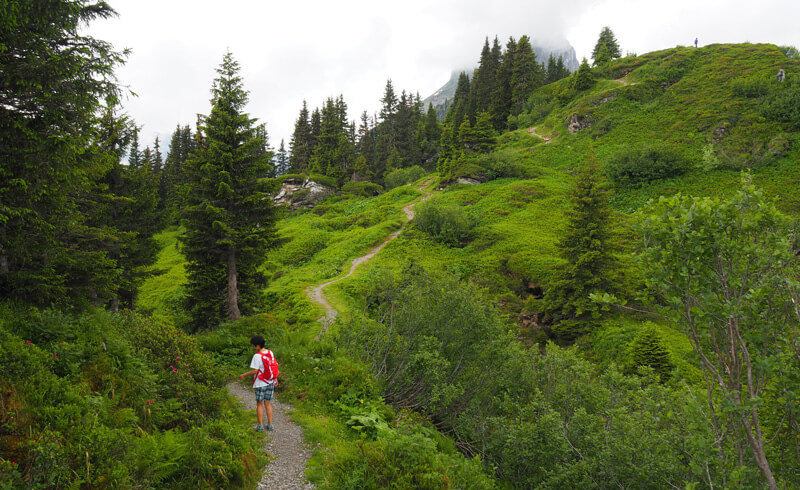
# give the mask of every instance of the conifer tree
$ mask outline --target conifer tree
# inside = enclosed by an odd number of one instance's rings
[[[592,53],[592,57],[595,65],[622,57],[619,45],[613,33],[609,27],[605,26],[601,31],[597,42]]]
[[[572,196],[572,208],[568,214],[566,231],[557,245],[560,254],[566,263],[558,270],[558,277],[545,293],[544,302],[546,312],[552,317],[554,332],[560,340],[569,342],[586,333],[598,324],[601,308],[588,297],[593,293],[614,293],[618,291],[618,264],[614,254],[616,246],[613,238],[611,216],[607,200],[606,190],[600,178],[599,167],[592,161],[584,165],[577,177],[576,186]]]
[[[430,103],[428,109],[423,125],[422,132],[422,159],[425,163],[426,168],[430,168],[429,164],[434,162],[439,150],[439,143],[441,136],[442,129],[438,119],[438,115],[436,109]]]
[[[459,76],[457,85],[453,100],[449,108],[446,118],[450,118],[454,123],[456,125],[460,125],[465,115],[469,117],[469,106],[470,80],[466,72],[461,72]]]
[[[512,101],[512,76],[517,44],[513,37],[510,37],[497,72],[495,90],[492,97],[492,103],[490,111],[494,125],[497,130],[506,129],[508,117],[511,113]]]
[[[275,212],[262,177],[270,171],[271,153],[262,151],[267,143],[258,134],[254,122],[243,110],[248,98],[239,75],[239,65],[228,51],[217,71],[218,77],[214,82],[211,114],[202,123],[203,143],[192,155],[187,164],[189,182],[183,223],[187,231],[182,238],[187,263],[189,304],[195,329],[211,326],[223,316],[234,320],[239,318],[242,310],[252,306],[259,288],[266,281],[258,269],[272,239]]]
[[[648,326],[638,335],[631,345],[631,360],[634,368],[641,366],[646,366],[652,368],[659,376],[662,382],[666,382],[669,378],[674,367],[674,363],[671,361],[669,352],[664,345],[661,337],[653,326]]]
[[[594,76],[591,71],[591,69],[586,58],[583,58],[582,62],[577,72],[575,73],[573,81],[573,87],[577,90],[585,90],[592,87],[595,82]]]
[[[134,126],[132,130],[132,137],[128,153],[128,165],[133,168],[138,168],[141,164],[141,153],[139,149],[139,127]]]
[[[306,100],[304,100],[299,116],[295,124],[295,128],[290,143],[291,155],[290,159],[291,173],[306,173],[310,161],[314,144],[310,118]]]
[[[281,139],[280,145],[275,157],[275,172],[276,176],[280,176],[288,173],[289,169],[289,157],[285,148],[284,139]]]
[[[481,54],[478,67],[474,73],[470,89],[469,104],[469,114],[473,117],[479,113],[487,111],[491,103],[492,92],[494,92],[498,65],[492,50],[489,45],[488,38],[486,38]]]
[[[541,66],[537,63],[535,54],[530,43],[528,36],[524,35],[520,39],[517,44],[512,66],[511,83],[511,95],[510,114],[515,115],[519,114],[522,110],[523,106],[534,90],[542,84],[543,77],[541,71]]]

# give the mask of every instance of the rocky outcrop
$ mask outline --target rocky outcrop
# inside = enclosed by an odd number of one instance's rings
[[[576,114],[572,114],[567,125],[570,134],[576,133],[581,130],[589,128],[594,120],[590,116],[586,116],[580,117]]]
[[[312,207],[328,196],[335,194],[335,189],[310,179],[303,181],[299,179],[287,179],[282,185],[280,190],[272,199],[276,205],[285,205],[294,208]]]

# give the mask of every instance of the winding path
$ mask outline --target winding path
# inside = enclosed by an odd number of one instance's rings
[[[319,340],[327,331],[332,322],[334,321],[338,314],[337,310],[330,305],[325,296],[323,289],[332,284],[350,277],[354,272],[358,266],[366,262],[376,255],[379,251],[391,241],[395,239],[399,236],[406,226],[414,217],[414,212],[413,207],[417,204],[427,199],[431,196],[431,192],[425,192],[423,189],[429,185],[433,179],[429,179],[422,184],[418,189],[425,193],[422,198],[413,202],[402,208],[407,217],[407,222],[402,225],[400,229],[391,234],[386,240],[376,247],[372,249],[366,254],[356,258],[351,262],[351,266],[347,274],[322,284],[306,291],[311,301],[322,306],[325,310],[325,314],[318,320],[323,327],[314,339]]]
[[[263,450],[270,460],[263,471],[262,477],[257,487],[260,490],[312,490],[316,487],[305,479],[305,472],[312,450],[305,445],[301,428],[290,420],[289,415],[293,408],[287,403],[281,403],[276,396],[272,399],[274,432],[267,433]],[[322,328],[316,339],[320,338],[326,331],[338,313],[328,302],[322,290],[329,285],[351,276],[357,267],[371,259],[390,241],[397,238],[414,216],[413,206],[429,198],[432,193],[426,192],[423,197],[402,208],[408,219],[401,228],[389,236],[383,243],[372,249],[368,253],[353,260],[350,269],[346,275],[327,282],[307,291],[309,299],[325,308],[325,315],[319,319]],[[246,409],[255,411],[255,400],[253,391],[236,382],[232,382],[227,385],[228,391],[241,402]],[[422,190],[430,184],[433,179],[429,179],[418,189]]]
[[[544,141],[544,144],[548,144],[552,141],[550,137],[541,134],[537,132],[535,127],[528,128],[528,132],[532,135],[541,139]]]

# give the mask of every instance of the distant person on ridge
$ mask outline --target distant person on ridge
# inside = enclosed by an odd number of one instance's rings
[[[255,392],[257,411],[257,422],[256,431],[273,431],[272,420],[273,413],[271,403],[278,376],[277,364],[273,352],[265,348],[265,339],[260,335],[256,335],[251,338],[251,345],[255,351],[250,364],[251,370],[239,376],[239,380],[251,375],[255,375],[253,385]],[[267,425],[263,424],[264,415],[265,411],[267,418]]]
[[[695,38],[694,43],[696,49],[698,46],[698,38]]]
[[[776,76],[778,82],[784,82],[786,77],[785,73],[783,69],[779,69],[779,71]]]

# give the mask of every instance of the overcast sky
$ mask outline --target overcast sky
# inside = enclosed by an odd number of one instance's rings
[[[733,42],[760,42],[800,46],[800,3],[795,0],[678,0],[664,1],[636,0],[409,0],[385,3],[379,0],[225,0],[108,0],[120,17],[94,22],[88,31],[96,37],[113,43],[118,49],[131,48],[127,64],[118,70],[119,81],[138,95],[125,101],[126,111],[142,126],[141,145],[150,144],[159,134],[164,153],[177,123],[194,125],[197,113],[210,113],[210,89],[223,55],[229,48],[241,65],[245,88],[251,93],[247,113],[266,123],[272,144],[276,149],[283,137],[287,148],[303,99],[307,100],[310,108],[321,106],[326,98],[343,94],[351,119],[357,119],[362,111],[377,112],[387,78],[392,78],[396,91],[419,92],[424,99],[447,81],[452,71],[476,65],[485,36],[498,36],[501,42],[524,34],[543,41],[568,41],[576,50],[579,58],[589,56],[602,26],[611,26],[624,52],[642,53],[691,43],[698,36],[700,45]]]

